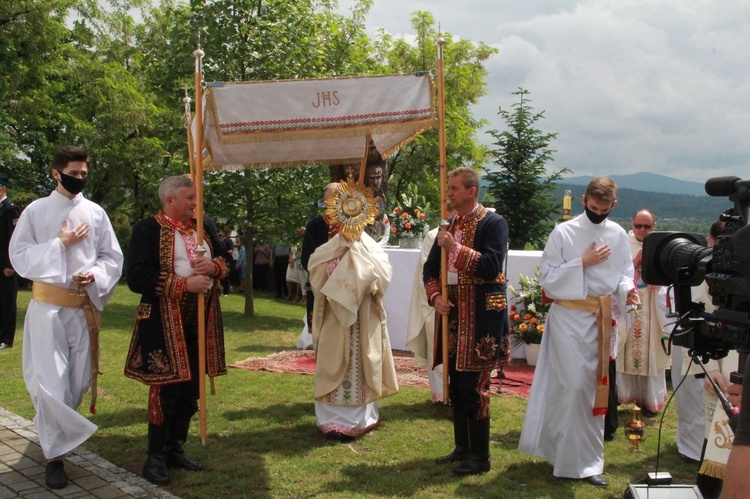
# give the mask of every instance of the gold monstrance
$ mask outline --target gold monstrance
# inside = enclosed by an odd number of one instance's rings
[[[354,181],[350,170],[347,181],[341,181],[331,197],[327,204],[326,213],[333,224],[339,226],[339,233],[346,239],[350,241],[359,240],[365,227],[373,223],[377,212],[376,202],[369,187],[365,187],[360,183]]]

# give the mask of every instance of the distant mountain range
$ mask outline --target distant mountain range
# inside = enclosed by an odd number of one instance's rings
[[[687,221],[691,220],[709,224],[718,219],[718,216],[733,205],[726,197],[711,197],[706,194],[704,183],[685,181],[661,175],[645,172],[640,172],[635,174],[610,176],[619,186],[618,203],[614,217],[618,219],[630,219],[635,212],[644,208],[650,209],[660,220]],[[558,184],[560,191],[558,195],[562,196],[565,189],[572,190],[575,198],[579,200],[592,176],[564,177]],[[581,204],[573,202],[573,214],[582,212]]]
[[[672,194],[682,194],[696,196],[707,196],[705,190],[703,183],[681,180],[666,176],[645,172],[625,175],[612,175],[610,176],[621,189],[630,189],[642,191]],[[560,183],[586,186],[593,176],[575,176],[561,179]]]
[[[688,221],[688,220],[699,221],[706,226],[718,219],[719,215],[733,205],[727,198],[711,197],[704,193],[700,196],[684,194],[672,194],[625,188],[618,188],[618,203],[613,213],[613,217],[619,220],[628,220],[638,211],[645,208],[651,210],[659,220]],[[573,198],[572,209],[573,216],[583,212],[581,197],[585,190],[585,185],[576,185],[564,183],[558,183],[558,189],[555,193],[561,200],[565,190],[571,190]]]
[[[611,176],[619,188],[617,207],[613,213],[613,218],[622,221],[629,220],[638,210],[646,208],[653,212],[659,220],[676,222],[695,222],[703,233],[727,208],[733,207],[728,198],[707,196],[703,183],[684,181],[660,175],[642,172],[636,174]],[[562,199],[565,190],[570,190],[573,196],[572,211],[574,216],[584,212],[580,200],[592,176],[579,176],[560,179],[554,195],[560,199],[560,207],[562,212]],[[486,180],[482,179],[480,193],[480,200],[487,187]]]

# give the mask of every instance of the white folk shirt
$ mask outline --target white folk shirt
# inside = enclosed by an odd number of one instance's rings
[[[174,252],[174,269],[176,274],[186,278],[195,275],[195,271],[192,266],[192,262],[196,257],[194,249],[196,247],[197,235],[197,231],[193,231],[190,235],[183,236],[179,231],[175,230],[176,234],[174,239],[175,243]],[[204,257],[211,259],[212,257],[210,248],[208,244],[204,244],[206,251]],[[194,250],[188,252],[188,245]],[[213,284],[213,277],[211,280],[211,287]],[[186,240],[190,242],[187,245]]]

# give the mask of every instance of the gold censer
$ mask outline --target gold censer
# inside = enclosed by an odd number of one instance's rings
[[[640,445],[646,439],[645,432],[645,424],[641,419],[641,408],[635,404],[631,411],[631,419],[625,426],[624,433],[633,446],[633,451],[637,452],[641,452]]]

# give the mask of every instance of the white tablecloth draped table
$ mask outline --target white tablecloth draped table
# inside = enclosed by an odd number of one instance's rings
[[[384,304],[387,315],[387,323],[392,349],[401,350],[406,350],[407,327],[411,294],[414,290],[414,278],[420,253],[420,249],[404,249],[386,246],[385,251],[393,268],[392,280],[384,297]],[[533,275],[540,260],[542,251],[525,251],[509,250],[506,275],[509,284],[518,289],[518,275]],[[512,354],[514,358],[525,358],[524,348],[514,348]],[[508,292],[509,303],[513,303],[512,294]]]
[[[385,251],[393,268],[392,278],[384,297],[384,305],[386,310],[388,331],[392,349],[399,350],[406,350],[407,327],[410,302],[414,286],[414,274],[416,270],[421,250],[417,249],[405,249],[386,247]]]

